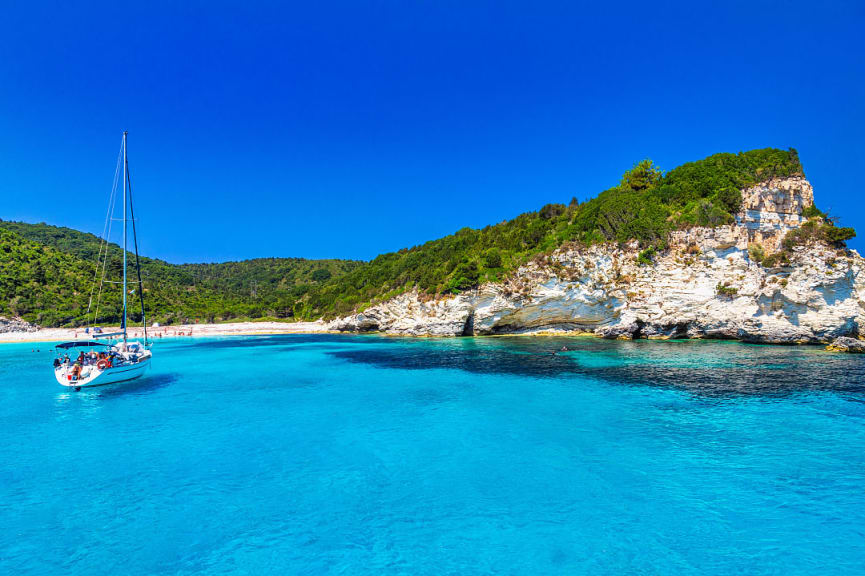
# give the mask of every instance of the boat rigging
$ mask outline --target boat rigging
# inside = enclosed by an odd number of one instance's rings
[[[141,273],[132,194],[132,184],[129,172],[127,145],[128,132],[124,132],[122,138],[105,224],[98,254],[94,282],[88,304],[88,327],[86,331],[94,340],[66,342],[55,346],[58,354],[54,361],[55,378],[61,385],[77,389],[133,380],[144,375],[149,368],[152,360],[151,344],[148,340],[143,285]],[[131,219],[132,225],[132,237],[134,250],[137,287],[131,292],[138,295],[144,340],[140,342],[128,340],[128,302],[129,298],[128,275],[128,223]],[[106,333],[96,326],[105,284],[122,284],[122,311],[119,331]],[[106,280],[109,256],[112,246],[109,241],[112,225],[115,220],[122,221],[122,282]],[[118,188],[122,188],[122,218],[113,218]],[[78,349],[79,354],[73,359],[68,354]],[[94,307],[94,290],[97,294]],[[122,185],[118,187],[118,180],[122,180]]]

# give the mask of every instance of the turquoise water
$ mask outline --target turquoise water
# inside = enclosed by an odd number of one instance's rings
[[[865,573],[865,357],[830,354],[813,347],[767,347],[724,342],[611,342],[592,339],[520,338],[409,340],[357,336],[281,336],[157,341],[153,371],[146,379],[112,388],[70,392],[54,383],[47,345],[0,345],[0,574],[848,574]],[[551,355],[565,344],[574,351]]]

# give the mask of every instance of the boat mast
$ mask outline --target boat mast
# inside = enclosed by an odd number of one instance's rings
[[[133,239],[136,261],[136,271],[138,283],[138,291],[139,295],[142,324],[145,346],[148,345],[145,307],[144,296],[143,282],[141,274],[140,258],[137,241],[136,219],[134,210],[133,189],[127,161],[125,173],[126,182],[128,189],[129,216],[132,223]]]
[[[128,175],[127,152],[127,131],[123,132],[123,168],[124,172],[123,183],[123,283],[123,314],[122,323],[123,341],[126,342],[127,338],[127,183]]]

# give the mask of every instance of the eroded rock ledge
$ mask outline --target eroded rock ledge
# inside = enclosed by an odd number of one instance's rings
[[[343,331],[377,331],[402,335],[447,336],[542,332],[590,332],[606,338],[721,338],[770,343],[826,343],[843,336],[857,336],[862,325],[865,278],[861,275],[865,262],[855,251],[816,244],[794,249],[788,267],[766,268],[749,258],[748,247],[758,242],[768,251],[776,251],[787,232],[803,223],[802,211],[813,203],[813,190],[805,178],[777,179],[743,191],[743,208],[734,224],[715,228],[696,228],[671,234],[669,250],[657,255],[652,265],[639,265],[636,243],[621,247],[611,244],[588,247],[563,247],[518,269],[504,282],[484,285],[471,292],[431,299],[415,292],[403,294],[359,313],[333,321],[328,328]]]

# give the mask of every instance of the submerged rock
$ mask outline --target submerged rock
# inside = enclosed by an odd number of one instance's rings
[[[865,342],[851,337],[839,337],[826,347],[827,350],[833,351],[853,353],[865,353]]]

